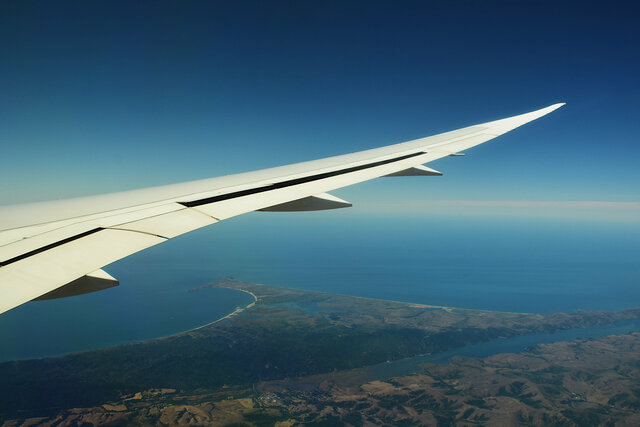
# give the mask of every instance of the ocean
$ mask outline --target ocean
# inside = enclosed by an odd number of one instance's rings
[[[0,315],[0,361],[45,357],[99,348],[169,335],[207,324],[252,301],[250,295],[227,289],[206,289],[195,292],[189,290],[226,276],[250,282],[333,293],[445,306],[513,312],[545,312],[587,310],[615,310],[640,306],[640,227],[635,223],[538,219],[402,214],[372,214],[351,209],[332,212],[286,213],[254,213],[231,219],[177,238],[107,266],[105,270],[120,280],[120,286],[96,293],[53,301],[32,302]]]

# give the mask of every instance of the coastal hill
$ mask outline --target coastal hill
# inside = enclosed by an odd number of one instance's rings
[[[444,365],[424,365],[420,371],[413,374],[378,380],[362,381],[361,371],[353,370],[261,383],[253,387],[223,387],[216,391],[199,390],[180,392],[174,389],[151,389],[91,408],[78,408],[62,411],[56,416],[25,420],[36,423],[43,422],[58,425],[143,425],[292,426],[296,425],[333,426],[392,425],[397,426],[434,425],[450,426],[499,425],[544,426],[591,426],[601,425],[636,426],[640,424],[640,400],[638,355],[640,351],[640,333],[542,345],[519,354],[500,354],[481,359],[457,358]],[[4,424],[16,425],[23,420]]]

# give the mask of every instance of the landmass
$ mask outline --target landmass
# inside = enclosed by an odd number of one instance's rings
[[[485,425],[508,424],[537,425],[598,425],[611,421],[621,425],[638,425],[640,404],[640,333],[536,346],[518,354],[500,354],[481,359],[458,357],[443,365],[425,364],[401,375],[384,368],[412,358],[497,338],[606,324],[640,317],[640,309],[540,314],[490,312],[404,303],[281,288],[222,279],[193,292],[207,292],[207,287],[227,287],[251,293],[255,300],[249,307],[239,308],[226,318],[197,329],[169,337],[112,348],[46,359],[0,363],[0,418],[8,425],[19,425],[23,422],[56,425],[104,424],[281,425]]]

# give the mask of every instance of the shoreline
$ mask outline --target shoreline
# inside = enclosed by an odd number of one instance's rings
[[[217,286],[218,288],[222,288],[231,289],[237,291],[243,292],[250,295],[255,299],[253,301],[244,307],[238,307],[232,312],[220,318],[208,323],[186,331],[184,331],[176,335],[192,332],[225,320],[245,311],[255,306],[259,299],[253,292],[243,289],[235,288],[224,286]]]

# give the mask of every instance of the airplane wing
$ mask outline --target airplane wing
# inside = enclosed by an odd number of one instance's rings
[[[306,211],[347,207],[352,205],[326,192],[382,176],[437,175],[441,173],[422,165],[446,156],[461,155],[462,151],[483,143],[553,111],[565,104],[560,103],[532,112],[504,119],[467,127],[437,135],[365,151],[257,171],[171,185],[98,196],[4,207],[0,207],[0,313],[32,300],[57,298],[85,293],[117,285],[118,281],[100,268],[110,263],[184,233],[251,211]]]

